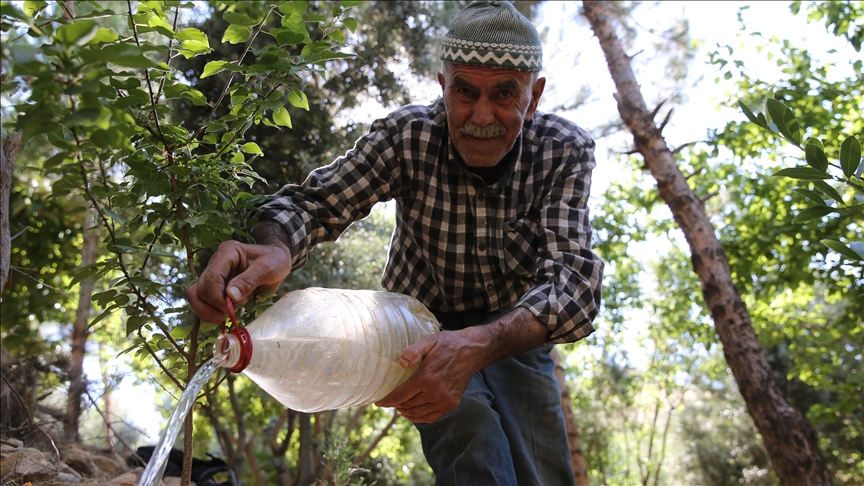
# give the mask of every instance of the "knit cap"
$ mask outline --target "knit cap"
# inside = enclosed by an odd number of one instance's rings
[[[538,32],[534,26],[509,1],[477,1],[470,4],[457,15],[443,41],[440,58],[446,62],[460,64],[512,69],[524,71],[539,71],[542,66],[542,48]]]

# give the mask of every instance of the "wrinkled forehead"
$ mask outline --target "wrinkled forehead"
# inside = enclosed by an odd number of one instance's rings
[[[484,66],[477,66],[443,62],[443,74],[448,82],[462,83],[469,82],[473,79],[475,80],[480,79],[497,84],[505,84],[512,89],[530,89],[538,75],[537,71],[527,71],[504,68],[496,68]]]

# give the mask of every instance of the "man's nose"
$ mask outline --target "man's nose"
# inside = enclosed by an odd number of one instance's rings
[[[470,120],[480,127],[485,127],[495,122],[494,108],[489,100],[482,96],[475,104]]]

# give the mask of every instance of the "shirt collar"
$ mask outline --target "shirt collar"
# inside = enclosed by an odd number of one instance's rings
[[[511,149],[495,167],[501,167],[503,171],[498,181],[487,186],[496,189],[509,185],[516,163],[521,159],[522,151],[522,141],[524,130],[520,133]],[[478,175],[474,168],[468,166],[453,144],[449,133],[449,129],[445,130],[449,145],[448,155],[449,161],[455,164],[472,178],[474,178],[485,185],[480,175]]]

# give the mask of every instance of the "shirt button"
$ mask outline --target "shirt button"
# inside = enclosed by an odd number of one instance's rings
[[[486,247],[485,243],[483,243],[481,242],[478,246],[478,250],[481,252],[485,252]]]
[[[483,193],[479,193],[477,196],[478,203],[479,202],[483,202],[485,199],[485,194]]]
[[[492,283],[488,283],[490,284],[487,284],[486,289],[491,292],[494,288],[493,284]]]

